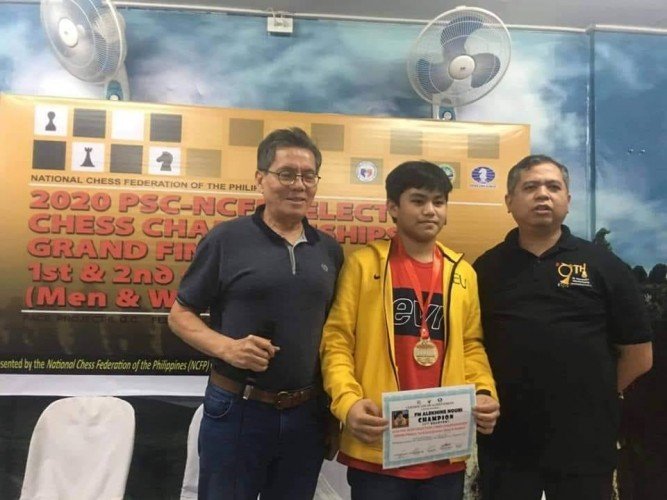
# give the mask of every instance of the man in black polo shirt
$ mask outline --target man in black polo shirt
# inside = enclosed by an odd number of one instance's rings
[[[627,266],[606,249],[573,236],[562,223],[568,212],[570,199],[568,169],[549,157],[537,155],[524,158],[509,171],[506,204],[518,226],[507,235],[505,241],[485,253],[476,261],[485,344],[503,407],[495,432],[490,436],[479,435],[479,456],[484,500],[538,500],[544,490],[548,500],[609,500],[616,457],[616,441],[619,416],[617,394],[652,366],[652,349],[650,329],[639,292]]]
[[[324,454],[324,425],[327,409],[322,403],[321,379],[318,356],[322,327],[333,296],[335,281],[343,259],[342,250],[334,239],[310,226],[305,216],[317,190],[321,154],[309,137],[299,128],[273,131],[259,144],[256,183],[266,202],[250,217],[243,217],[217,225],[201,242],[190,266],[183,278],[169,318],[169,325],[176,334],[189,344],[212,358],[212,369],[204,400],[204,412],[199,438],[200,467],[199,499],[257,499],[312,499]],[[199,317],[199,313],[209,309],[210,328]]]

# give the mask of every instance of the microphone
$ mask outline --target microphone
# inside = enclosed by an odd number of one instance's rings
[[[271,320],[265,320],[257,330],[256,333],[257,336],[270,340],[272,339],[274,334],[275,328],[275,321]]]
[[[256,331],[255,335],[263,338],[268,340],[272,340],[275,330],[275,322],[272,320],[265,320]],[[252,370],[248,369],[246,372],[246,378],[245,380],[246,386],[255,386],[256,380],[258,374]]]

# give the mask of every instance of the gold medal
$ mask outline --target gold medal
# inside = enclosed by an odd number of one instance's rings
[[[415,360],[419,365],[428,367],[434,365],[438,358],[438,350],[436,345],[429,338],[425,338],[418,341],[413,350],[413,356]]]

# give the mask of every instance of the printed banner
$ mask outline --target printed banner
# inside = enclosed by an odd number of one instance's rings
[[[529,152],[528,126],[448,122],[162,105],[4,95],[0,97],[0,165],[3,181],[0,191],[3,225],[0,302],[0,374],[47,375],[203,375],[209,369],[209,362],[170,333],[165,320],[180,281],[201,237],[218,222],[253,213],[261,199],[254,184],[257,144],[272,129],[299,126],[313,137],[323,152],[322,179],[308,217],[312,223],[341,242],[347,253],[372,240],[391,236],[393,226],[385,207],[384,178],[397,165],[406,160],[427,159],[441,165],[451,178],[455,189],[450,197],[448,222],[441,239],[471,260],[502,239],[512,223],[503,205],[507,168]],[[161,383],[169,385],[169,377],[158,377],[156,394]],[[13,392],[0,382],[1,391]]]

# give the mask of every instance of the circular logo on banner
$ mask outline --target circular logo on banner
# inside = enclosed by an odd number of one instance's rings
[[[480,184],[485,185],[490,184],[494,180],[496,175],[494,170],[488,166],[478,166],[472,170],[471,175],[474,181]]]
[[[377,176],[378,172],[377,166],[372,162],[367,160],[363,160],[358,163],[356,167],[356,175],[359,180],[363,182],[370,182],[374,181]]]
[[[452,184],[454,184],[456,180],[456,172],[454,168],[448,164],[439,164],[440,168],[445,172],[449,179]]]

